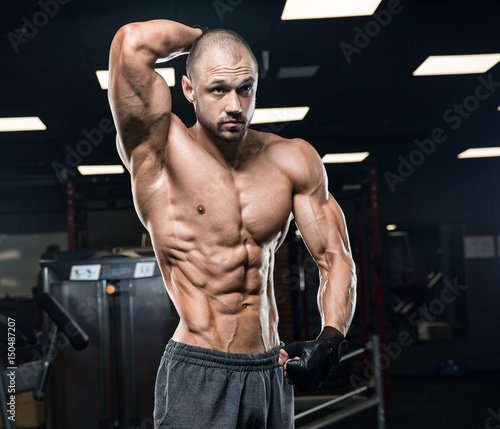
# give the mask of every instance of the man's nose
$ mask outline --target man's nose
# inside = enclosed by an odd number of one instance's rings
[[[227,99],[226,106],[225,111],[226,109],[226,113],[240,113],[242,110],[241,104],[238,95],[235,91],[230,91],[227,95]]]

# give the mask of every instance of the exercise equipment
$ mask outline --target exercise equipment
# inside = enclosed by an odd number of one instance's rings
[[[89,345],[85,350],[78,352],[71,348],[66,348],[59,353],[47,400],[47,429],[83,429],[140,428],[152,422],[154,387],[158,365],[168,340],[172,335],[178,319],[166,293],[163,281],[152,248],[125,249],[111,248],[107,249],[58,252],[42,255],[42,268],[43,290],[54,296],[73,316],[89,336]]]
[[[362,355],[369,354],[370,360],[366,362],[371,369],[372,377],[364,380],[353,379],[354,388],[345,394],[338,396],[304,396],[295,398],[295,406],[296,410],[295,421],[297,429],[312,429],[329,428],[336,422],[368,409],[376,409],[376,428],[385,429],[385,419],[384,396],[383,379],[380,356],[380,338],[376,335],[372,335],[370,341],[360,348],[343,356],[340,363]],[[371,396],[363,396],[367,394]]]
[[[14,402],[13,406],[15,409],[15,399],[12,401],[12,395],[32,390],[34,398],[40,401],[45,399],[54,361],[57,355],[59,333],[64,333],[75,350],[82,350],[86,348],[90,339],[78,324],[50,294],[43,293],[35,296],[35,301],[45,312],[52,324],[51,334],[48,340],[48,347],[42,359],[27,363],[15,365],[15,361],[7,359],[8,365],[2,368],[0,376],[0,409],[2,416],[2,421],[4,429],[16,429],[15,419],[9,419],[8,407]],[[14,347],[16,351],[23,347],[36,347],[39,343],[39,338],[33,336],[29,330],[22,329],[20,323],[15,323],[16,341]],[[0,340],[9,346],[8,335],[1,335]],[[2,331],[8,332],[10,326],[2,322]]]

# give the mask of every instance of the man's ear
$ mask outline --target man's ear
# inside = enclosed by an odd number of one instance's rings
[[[193,84],[191,80],[185,75],[183,75],[182,80],[182,86],[183,92],[187,100],[193,104],[194,104],[195,100],[195,94]]]

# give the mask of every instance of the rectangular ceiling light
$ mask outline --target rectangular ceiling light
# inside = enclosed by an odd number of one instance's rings
[[[486,147],[484,148],[472,148],[468,149],[461,153],[456,156],[461,159],[468,158],[472,158],[495,157],[500,157],[500,147]]]
[[[319,69],[320,65],[314,65],[310,66],[306,66],[286,67],[280,67],[277,74],[277,78],[295,78],[312,77],[316,74]]]
[[[413,72],[413,76],[449,75],[468,74],[484,73],[497,64],[500,60],[500,53],[495,53],[493,54],[463,55],[430,56]]]
[[[372,15],[380,4],[381,0],[287,0],[281,18],[283,20],[313,19],[358,16],[367,16]]]
[[[77,167],[80,174],[85,175],[93,175],[114,174],[124,174],[124,169],[122,165],[81,165]]]
[[[303,120],[309,110],[308,105],[303,107],[292,107],[270,108],[259,108],[255,110],[251,123],[252,124],[272,123],[294,121],[298,121]]]
[[[359,152],[355,153],[344,153],[328,154],[324,155],[322,159],[323,163],[348,163],[361,162],[369,156],[369,152]]]
[[[41,130],[46,130],[45,124],[41,121],[39,117],[8,117],[6,118],[0,118],[0,132],[26,131]]]
[[[154,70],[163,77],[167,83],[169,87],[175,86],[175,69],[171,67],[167,68],[157,68]],[[95,72],[98,79],[100,85],[103,90],[108,90],[108,84],[109,70],[99,70]]]
[[[98,70],[95,72],[98,79],[100,85],[103,90],[107,90],[108,88],[108,83],[109,71],[107,70]]]

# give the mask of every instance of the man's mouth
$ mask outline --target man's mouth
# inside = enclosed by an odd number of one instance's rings
[[[228,121],[224,121],[223,124],[224,125],[231,128],[236,127],[242,126],[245,123],[242,121],[235,120],[232,120]]]

